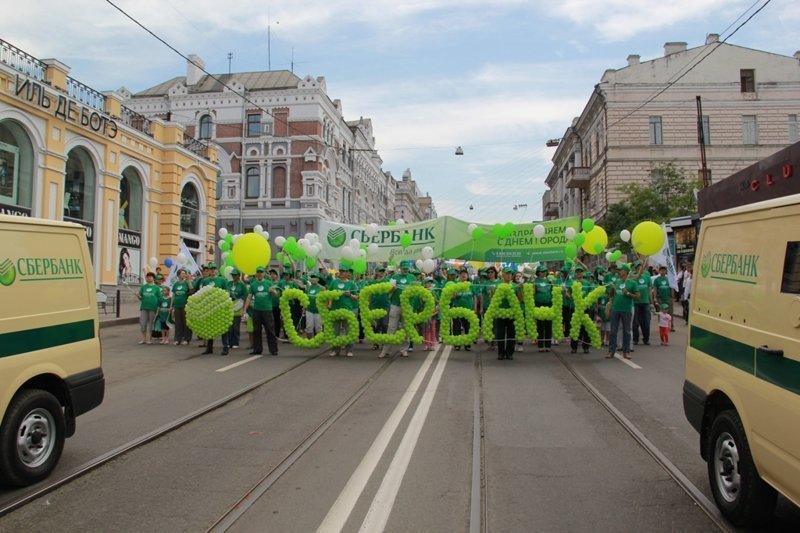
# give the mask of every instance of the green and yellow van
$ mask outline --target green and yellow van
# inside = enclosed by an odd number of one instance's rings
[[[98,406],[103,400],[105,383],[101,365],[101,352],[93,270],[84,228],[76,224],[21,217],[0,215],[0,410],[2,417],[0,428],[0,483],[15,486],[25,486],[46,478],[55,467],[62,453],[65,438],[74,435],[76,417]]]
[[[683,398],[685,416],[700,434],[700,453],[706,461],[712,493],[722,514],[734,525],[751,526],[768,521],[775,507],[777,492],[800,506],[800,193],[715,212],[703,218],[695,260],[690,301],[689,337]]]

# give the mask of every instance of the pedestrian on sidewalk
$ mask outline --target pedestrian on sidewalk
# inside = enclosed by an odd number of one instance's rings
[[[692,284],[692,267],[688,265],[684,273],[683,284],[683,290],[681,300],[683,311],[683,315],[686,325],[688,325],[690,306],[690,296]]]
[[[169,329],[168,321],[170,317],[170,291],[168,286],[161,286],[162,297],[161,297],[153,328],[153,338],[157,337],[160,338],[159,344],[169,344]]]
[[[231,299],[234,303],[234,308],[233,321],[227,333],[227,346],[232,349],[238,349],[240,342],[240,331],[242,312],[244,301],[249,291],[247,286],[241,279],[241,273],[238,269],[234,268],[231,273],[232,280],[228,284],[228,292]]]
[[[668,304],[661,304],[661,308],[658,314],[658,320],[660,337],[662,345],[667,346],[669,345],[669,335],[672,323],[672,317],[670,313]]]
[[[170,311],[174,325],[174,344],[177,345],[181,344],[186,345],[190,343],[192,339],[192,332],[186,323],[186,306],[191,287],[187,280],[187,272],[185,268],[180,268],[178,271],[178,280],[172,285],[172,294]]]
[[[638,299],[634,304],[633,339],[633,344],[638,346],[641,332],[641,339],[644,345],[650,345],[651,313],[651,292],[652,284],[650,274],[644,267],[644,263],[641,259],[633,263],[633,268],[637,270],[637,274],[634,278],[637,284]]]
[[[613,358],[616,350],[619,327],[621,326],[623,331],[623,342],[622,349],[624,358],[629,359],[632,350],[631,339],[632,334],[631,329],[633,317],[634,303],[639,297],[637,290],[639,284],[628,278],[631,269],[629,265],[624,264],[619,267],[618,273],[619,277],[612,287],[610,297],[612,301],[611,330],[609,346],[609,352],[605,358]]]
[[[664,304],[666,304],[670,314],[674,314],[673,301],[674,303],[673,291],[670,285],[669,279],[667,277],[667,267],[662,264],[659,268],[659,275],[653,279],[653,284],[651,298],[655,305],[656,312],[659,312]],[[671,331],[674,331],[674,323],[671,327]]]
[[[151,339],[151,335],[161,297],[161,289],[155,285],[155,273],[149,272],[145,275],[146,283],[140,287],[139,292],[137,296],[140,301],[140,326],[142,337],[138,344],[152,344]]]
[[[244,305],[244,309],[249,311],[253,321],[253,349],[249,354],[254,355],[261,355],[263,349],[262,328],[265,330],[268,348],[271,355],[278,355],[278,346],[275,329],[273,310],[273,298],[277,295],[277,291],[272,281],[265,279],[265,268],[260,266],[256,270],[256,278],[250,285],[249,292]],[[243,314],[242,321],[246,320],[247,314]]]

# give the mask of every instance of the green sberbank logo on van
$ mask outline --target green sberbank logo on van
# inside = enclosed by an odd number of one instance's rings
[[[16,277],[16,269],[10,259],[6,258],[0,265],[0,285],[7,286],[11,285],[15,281]]]
[[[326,237],[330,246],[336,248],[341,247],[345,242],[347,237],[346,232],[343,227],[337,227],[329,230]]]
[[[0,262],[0,286],[10,286],[16,281],[22,282],[43,281],[58,281],[76,279],[83,279],[83,270],[80,258],[46,258],[40,257],[32,258],[25,257],[17,259],[14,263],[9,257]]]
[[[720,253],[709,251],[703,257],[701,261],[701,276],[726,281],[750,284],[754,285],[757,284],[759,255],[749,254],[742,254]]]

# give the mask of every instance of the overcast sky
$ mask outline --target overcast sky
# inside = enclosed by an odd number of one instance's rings
[[[640,54],[643,61],[662,56],[665,41],[687,41],[689,48],[703,44],[707,33],[720,33],[753,4],[754,0],[513,0],[296,0],[292,1],[118,0],[116,4],[185,54],[198,53],[212,73],[227,73],[227,53],[233,52],[233,71],[267,70],[267,24],[271,29],[271,68],[289,70],[293,54],[296,75],[325,76],[330,99],[341,99],[346,120],[370,117],[384,167],[398,179],[408,167],[423,193],[430,193],[439,212],[478,222],[521,222],[541,219],[541,199],[552,153],[544,141],[562,135],[574,116],[578,116],[605,69],[625,67],[627,54]],[[40,59],[54,57],[71,66],[71,76],[97,90],[111,90],[124,86],[135,92],[185,73],[185,61],[102,0],[32,0],[15,4],[0,17],[0,37]],[[790,56],[800,47],[800,1],[774,0],[728,42]],[[455,146],[463,146],[464,156],[454,156]]]

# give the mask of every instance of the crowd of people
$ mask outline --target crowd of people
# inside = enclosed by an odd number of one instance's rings
[[[643,258],[632,263],[589,266],[577,259],[554,271],[541,264],[531,271],[491,266],[473,271],[466,265],[456,268],[443,263],[439,270],[427,275],[415,268],[410,261],[402,261],[398,267],[377,266],[369,274],[355,275],[351,267],[343,266],[336,272],[321,266],[318,271],[302,273],[291,268],[282,269],[259,267],[254,276],[246,277],[234,268],[228,279],[221,275],[214,263],[203,265],[199,274],[193,278],[185,269],[177,269],[177,278],[169,288],[160,272],[148,272],[138,294],[140,305],[141,344],[162,344],[189,345],[194,334],[186,323],[186,307],[189,296],[207,285],[227,291],[234,304],[234,318],[230,329],[221,336],[222,356],[239,347],[242,325],[247,332],[250,354],[262,354],[265,337],[269,354],[277,356],[280,342],[286,342],[288,337],[279,304],[282,293],[289,288],[299,289],[309,297],[309,305],[303,309],[295,299],[291,303],[291,320],[295,330],[311,338],[322,330],[322,319],[316,301],[320,292],[331,289],[341,291],[341,297],[326,304],[331,310],[346,309],[359,316],[359,293],[367,285],[388,282],[392,284],[391,292],[373,295],[369,304],[370,309],[384,309],[387,315],[373,324],[375,333],[395,333],[402,325],[400,296],[406,288],[419,284],[430,291],[436,306],[433,318],[417,327],[424,340],[422,347],[427,350],[435,348],[440,341],[441,312],[438,305],[442,290],[450,283],[471,281],[470,290],[456,293],[450,307],[471,309],[482,321],[499,284],[510,284],[521,303],[524,284],[532,284],[535,306],[553,306],[553,287],[562,287],[562,317],[566,336],[575,310],[574,287],[578,282],[585,297],[600,285],[607,287],[605,294],[585,310],[598,329],[609,359],[619,350],[628,359],[637,344],[650,345],[651,318],[657,319],[660,344],[669,345],[669,333],[674,331],[675,303],[680,302],[683,307],[682,317],[688,322],[688,300],[691,288],[691,265],[682,265],[678,278],[678,291],[672,289],[665,266],[646,268]],[[591,344],[588,333],[582,326],[578,338],[553,339],[552,321],[538,319],[535,343],[539,352],[547,352],[560,342],[569,342],[572,353],[589,352]],[[523,350],[522,336],[515,335],[513,319],[496,319],[494,326],[495,338],[489,342],[489,349],[497,351],[498,359],[513,359],[515,352]],[[372,345],[380,358],[388,356],[396,349],[403,358],[415,349],[412,341],[402,346]],[[454,335],[469,333],[470,323],[466,318],[452,318],[451,330]],[[353,345],[347,345],[330,350],[330,356],[353,357]],[[334,327],[336,335],[343,335],[349,326],[346,320],[335,320]],[[200,340],[205,354],[214,353],[214,339]],[[424,305],[418,298],[411,298],[412,308],[418,312]],[[471,351],[472,345],[466,344],[453,349]],[[360,327],[358,342],[364,342],[364,330]]]

